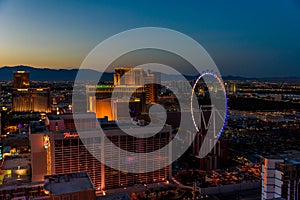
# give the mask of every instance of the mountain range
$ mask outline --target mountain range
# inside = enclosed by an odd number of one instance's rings
[[[30,80],[43,81],[70,81],[75,80],[78,70],[79,69],[58,69],[40,68],[36,68],[29,66],[25,66],[22,65],[18,66],[6,66],[0,67],[0,81],[6,81],[13,80],[13,71],[24,70],[30,72]],[[238,76],[222,76],[223,80],[235,80],[239,81],[246,80],[275,81],[300,81],[300,77],[273,77],[257,78],[253,78]],[[108,81],[113,80],[113,72],[107,72],[103,73],[95,70],[89,69],[81,69],[83,74],[91,78],[89,80],[98,79],[102,74],[101,81]],[[162,74],[162,81],[168,78],[175,79],[176,75],[166,75]],[[196,78],[197,77],[192,76],[184,75],[189,80]]]
[[[9,67],[5,66],[0,68],[0,81],[4,81],[13,80],[13,72],[22,70],[27,71],[30,73],[30,80],[41,81],[71,81],[75,80],[78,70],[79,69],[58,69],[40,68],[36,68],[28,66],[24,66],[19,66]],[[82,69],[82,73],[83,73],[88,76],[91,80],[99,77],[103,74],[102,80],[104,81],[113,80],[113,73],[102,73],[94,70],[88,69]]]

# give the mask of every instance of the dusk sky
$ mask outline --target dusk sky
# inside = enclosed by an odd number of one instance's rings
[[[251,77],[278,76],[300,76],[300,0],[245,0],[219,1],[215,0],[209,1],[190,1],[154,0],[148,1],[138,0],[118,1],[114,0],[98,1],[24,0],[18,0],[10,1],[0,0],[0,66],[29,65],[35,67],[62,68],[78,68],[85,57],[98,43],[115,34],[133,28],[153,26],[173,29],[181,32],[197,40],[208,52],[217,64],[222,75],[235,75]]]

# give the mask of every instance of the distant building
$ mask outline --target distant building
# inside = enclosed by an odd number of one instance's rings
[[[146,95],[146,103],[148,104],[157,103],[158,99],[158,90],[160,82],[160,74],[158,73],[153,73],[150,71],[148,71],[145,76],[144,79],[144,84]]]
[[[15,71],[13,74],[13,82],[14,80],[13,88],[20,89],[29,88],[30,86],[29,72],[21,70],[19,71]]]
[[[146,107],[145,102],[145,93],[144,88],[138,88],[136,91],[134,86],[118,86],[115,88],[111,86],[103,87],[105,86],[97,86],[95,87],[91,86],[87,86],[88,107],[86,111],[96,113],[96,118],[104,118],[106,115],[110,121],[115,120],[123,120],[126,115],[128,120],[128,116],[138,116],[145,111]],[[118,98],[110,98],[113,91],[118,93]],[[129,102],[129,109],[123,106],[128,104],[125,102]],[[123,110],[129,111],[126,113],[120,113],[125,111]],[[132,97],[129,99],[125,97],[131,96]],[[123,107],[124,109],[119,109]]]
[[[48,88],[24,88],[22,89],[13,89],[12,96],[12,111],[15,112],[50,112],[50,106],[51,108],[50,101],[50,89]]]
[[[151,72],[150,70],[145,73],[143,69],[141,68],[117,68],[115,69],[114,80],[114,85],[119,85],[117,86],[124,85],[138,85],[144,87],[145,87],[146,97],[146,102],[147,104],[156,103],[157,101],[158,90],[158,86],[160,83],[160,74]],[[158,84],[153,84],[156,83]]]
[[[49,200],[96,200],[96,195],[94,186],[90,179],[89,175],[85,172],[79,172],[75,173],[71,173],[45,176],[45,181],[44,188],[47,194],[48,192],[50,196]]]
[[[200,159],[200,169],[203,170],[214,170],[222,168],[227,166],[228,160],[228,152],[227,141],[223,139],[221,139],[217,141],[217,142],[209,153],[205,157]],[[196,138],[193,144],[194,144],[194,152],[197,152],[193,155],[199,155],[199,151],[204,140],[205,136],[197,133],[196,136]],[[200,138],[200,142],[199,140]]]
[[[166,89],[168,89],[174,92],[185,93],[190,93],[191,91],[191,86],[190,82],[189,82],[185,80],[167,80],[169,81],[164,81],[164,84],[162,85],[166,86]]]
[[[296,151],[292,151],[294,152],[273,156],[269,156],[263,159],[262,164],[262,200],[271,199],[281,198],[289,200],[298,200],[300,196],[300,152]]]
[[[114,85],[143,85],[144,81],[144,70],[141,68],[133,68],[127,67],[129,68],[122,67],[124,68],[117,68],[115,69],[114,80]]]
[[[16,71],[18,72],[14,72],[14,86],[12,90],[12,111],[15,112],[50,112],[51,103],[50,102],[50,88],[30,88],[29,77],[29,72],[23,71]]]
[[[235,94],[237,91],[237,84],[235,82],[229,81],[225,83],[226,90],[228,94]]]
[[[107,116],[109,120],[123,120],[122,114],[118,112],[117,107],[121,107],[124,102],[129,101],[131,107],[125,110],[129,110],[131,117],[138,116],[142,113],[146,111],[146,104],[152,104],[157,102],[158,92],[158,87],[160,83],[160,73],[153,73],[149,71],[146,74],[142,68],[116,68],[114,76],[114,85],[108,85],[88,86],[86,87],[87,97],[87,112],[95,112],[97,118],[102,118]],[[117,96],[117,98],[113,98],[112,95],[113,91]]]
[[[145,101],[146,95],[144,87],[140,87],[136,90],[136,86],[128,85],[111,86],[103,85],[97,86],[86,86],[87,92],[87,112],[95,112],[97,118],[102,118],[107,116],[109,120],[118,120],[117,116],[114,114],[118,111],[116,109],[121,102],[129,101],[132,106],[132,112],[134,111],[136,116],[138,115],[146,110],[146,103]],[[118,99],[111,98],[113,91],[117,95]],[[132,97],[129,100],[128,97]],[[129,108],[125,110],[129,110]]]
[[[274,101],[282,101],[282,99],[283,95],[281,94],[275,94],[274,97]]]
[[[228,156],[228,151],[227,140],[225,139],[220,138],[216,143],[210,152],[203,158],[199,159],[199,166],[201,170],[214,170],[222,168],[227,167],[228,161],[229,161]],[[192,143],[190,150],[190,153],[194,155],[198,156],[202,145],[203,144],[206,137],[207,131],[205,128],[204,122],[202,120],[202,129],[199,129],[200,131],[196,133],[194,137],[188,137],[190,138],[186,139]],[[181,117],[185,118],[189,118],[191,113],[187,112],[168,112],[167,114],[167,118],[166,123],[171,125],[174,127],[179,127],[181,122],[180,119]],[[205,111],[204,110],[203,115],[207,124],[208,124],[211,113],[210,108],[206,108],[210,111]],[[193,134],[190,135],[193,136]]]

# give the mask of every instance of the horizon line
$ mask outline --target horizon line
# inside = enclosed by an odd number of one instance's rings
[[[272,78],[276,79],[283,78],[299,78],[300,80],[300,75],[288,76],[255,76],[239,75],[227,74],[223,75],[221,72],[221,76],[224,77],[244,78],[247,79],[267,79]],[[19,65],[6,65],[0,66],[0,69],[7,67],[8,68],[21,67],[25,67],[37,69],[45,69],[57,71],[60,70],[79,70],[80,68],[81,67],[76,68],[76,67],[59,68],[53,67],[41,67],[26,65],[21,64]],[[113,72],[108,72],[98,71],[94,69],[84,69],[94,71],[101,73],[115,73],[112,71]],[[184,74],[186,76],[194,76],[196,75]],[[173,75],[177,75],[175,74],[170,74]]]

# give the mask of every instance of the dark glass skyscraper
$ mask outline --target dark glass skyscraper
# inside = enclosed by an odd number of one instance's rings
[[[14,88],[19,89],[28,88],[30,87],[29,76],[29,72],[25,71],[23,71],[19,70],[21,71],[16,71],[13,73],[14,79]]]

